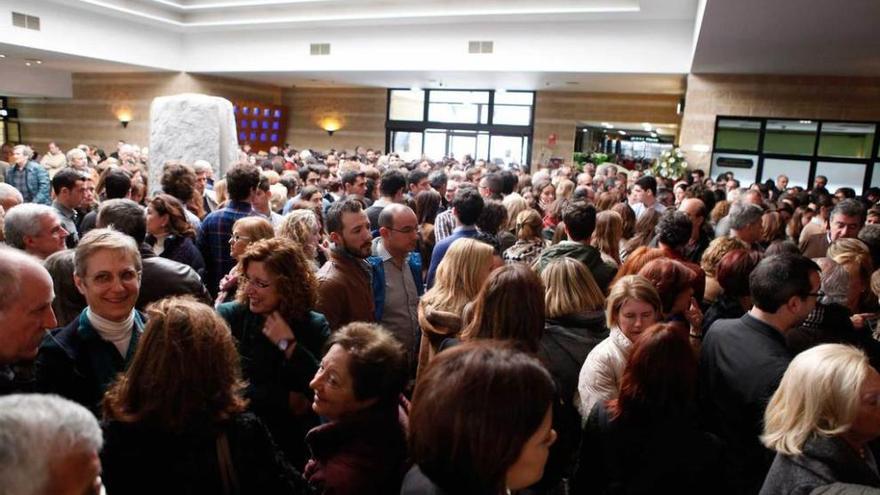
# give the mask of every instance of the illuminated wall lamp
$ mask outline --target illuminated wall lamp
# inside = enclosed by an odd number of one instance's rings
[[[123,128],[127,128],[128,125],[132,119],[132,116],[130,112],[124,111],[117,114],[117,117]]]
[[[332,119],[326,119],[321,123],[321,128],[328,133],[328,136],[331,136],[337,131],[341,128],[339,121]]]

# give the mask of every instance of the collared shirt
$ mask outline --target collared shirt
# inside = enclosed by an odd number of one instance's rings
[[[236,260],[231,256],[229,243],[232,233],[233,225],[238,219],[254,215],[254,210],[249,202],[230,201],[227,207],[215,211],[206,216],[202,223],[202,227],[199,233],[197,244],[203,256],[206,266],[205,283],[211,295],[215,297],[219,289],[219,280],[235,266]]]
[[[7,182],[18,190],[22,194],[24,202],[29,202],[33,199],[33,195],[29,193],[26,180],[27,180],[27,165],[22,165],[14,164],[7,170],[6,177]]]
[[[381,322],[404,346],[407,351],[410,364],[415,361],[417,337],[420,331],[418,320],[419,293],[412,272],[405,259],[402,265],[398,266],[391,254],[386,251],[380,237],[374,245],[376,255],[382,259],[385,279],[385,296]]]
[[[660,214],[664,213],[666,211],[666,207],[659,202],[655,202],[651,207],[647,207],[644,203],[635,203],[632,207],[635,214],[636,218],[639,218],[648,208],[652,208]]]
[[[456,221],[451,208],[436,216],[434,227],[435,243],[439,243],[443,239],[452,235],[456,225]]]
[[[62,227],[69,233],[65,241],[67,248],[74,248],[78,244],[79,236],[77,227],[78,213],[74,210],[67,207],[56,200],[54,200],[52,205],[55,210],[58,211],[60,218]]]

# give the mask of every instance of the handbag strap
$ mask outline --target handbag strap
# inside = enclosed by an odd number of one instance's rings
[[[230,449],[227,435],[225,431],[216,438],[216,448],[221,479],[223,486],[223,491],[225,495],[234,495],[239,492],[236,472],[232,462]]]

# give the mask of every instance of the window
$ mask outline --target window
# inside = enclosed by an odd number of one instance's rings
[[[837,189],[843,187],[849,187],[855,190],[857,195],[862,195],[863,184],[866,171],[867,165],[863,163],[821,161],[817,163],[816,171],[816,175],[825,175],[828,179],[828,183],[825,187],[832,193]]]
[[[431,91],[429,99],[428,120],[434,122],[455,123],[488,124],[488,111],[489,95],[488,91]]]
[[[392,132],[392,151],[398,153],[402,160],[411,161],[420,159],[422,154],[422,143],[423,137],[421,132]]]
[[[767,120],[763,152],[768,153],[802,155],[813,155],[815,143],[818,127],[818,123],[810,120]]]
[[[710,175],[714,180],[719,175],[723,173],[732,172],[736,180],[740,181],[741,186],[746,187],[756,181],[758,156],[754,155],[747,155],[724,153],[715,153],[713,156]]]
[[[758,121],[748,120],[719,119],[715,142],[715,148],[722,150],[750,151],[757,152],[760,135],[760,129],[761,123]]]
[[[424,108],[425,90],[391,90],[389,100],[389,120],[416,121],[422,121],[424,117]]]
[[[819,149],[818,154],[822,156],[856,158],[867,158],[871,156],[874,140],[875,124],[841,123],[831,123],[827,122],[822,124],[820,135]]]
[[[493,112],[493,124],[514,125],[530,125],[534,98],[534,93],[528,92],[495,92]]]

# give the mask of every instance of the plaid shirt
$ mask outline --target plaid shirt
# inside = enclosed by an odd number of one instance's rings
[[[435,239],[435,243],[438,243],[447,237],[451,235],[456,227],[456,220],[452,212],[451,208],[443,212],[438,215],[435,220],[434,231]]]
[[[230,201],[227,207],[212,212],[203,219],[198,237],[197,244],[206,264],[205,283],[213,298],[217,296],[220,280],[235,266],[236,260],[231,256],[229,243],[232,233],[233,224],[240,218],[256,215],[250,203],[238,201]]]

